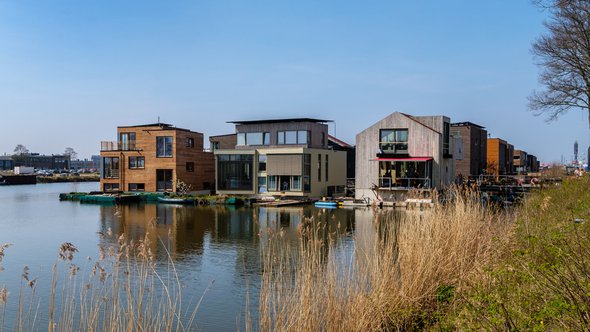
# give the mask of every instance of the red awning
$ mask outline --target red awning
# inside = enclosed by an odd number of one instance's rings
[[[433,160],[433,158],[431,157],[408,157],[404,158],[378,158],[370,160],[372,161],[420,161],[424,162],[426,161]]]

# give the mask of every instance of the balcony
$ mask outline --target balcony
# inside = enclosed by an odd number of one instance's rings
[[[115,169],[105,168],[104,170],[103,177],[106,179],[118,179],[119,177],[119,169]]]
[[[406,141],[404,142],[380,142],[379,145],[379,149],[382,154],[408,154],[408,142]]]
[[[409,189],[413,188],[424,189],[431,189],[431,178],[399,178],[383,177],[379,177],[379,189],[386,189],[390,190],[395,189]]]
[[[123,142],[109,141],[101,141],[101,150],[99,151],[132,151],[139,150],[136,146],[136,142],[134,141]]]

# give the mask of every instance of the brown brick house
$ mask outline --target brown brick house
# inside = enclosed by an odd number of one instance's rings
[[[210,152],[205,152],[203,148],[203,134],[189,130],[175,127],[169,124],[160,123],[154,124],[131,126],[121,126],[117,128],[117,142],[101,142],[101,172],[100,183],[102,191],[131,191],[164,192],[176,191],[177,179],[190,185],[193,191],[200,191],[213,189],[215,179],[214,172],[214,155]]]

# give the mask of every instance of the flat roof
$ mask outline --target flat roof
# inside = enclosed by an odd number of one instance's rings
[[[209,139],[221,137],[224,137],[237,135],[236,133],[232,133],[230,134],[214,135],[209,136]]]
[[[154,123],[152,124],[133,125],[125,126],[119,126],[116,128],[139,128],[156,127],[160,127],[161,130],[176,130],[189,132],[198,133],[200,134],[200,132],[193,131],[189,129],[175,127],[174,125],[165,123]]]
[[[468,121],[466,122],[464,122],[452,123],[451,126],[459,127],[464,126],[473,126],[477,127],[481,129],[485,129],[485,127],[479,125]]]
[[[335,122],[332,120],[328,120],[309,118],[287,118],[285,119],[278,119],[256,120],[234,121],[227,121],[227,123],[240,124],[254,124],[273,123],[277,123],[300,122],[307,122],[320,123]]]

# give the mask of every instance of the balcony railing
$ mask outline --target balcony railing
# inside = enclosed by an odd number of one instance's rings
[[[381,153],[388,154],[407,154],[408,152],[408,143],[407,141],[405,142],[379,142],[379,148],[381,152]]]
[[[104,171],[104,178],[113,179],[119,178],[119,169],[115,169],[105,168]]]
[[[130,151],[137,150],[136,143],[135,141],[124,142],[108,141],[102,141],[101,144],[101,151]]]
[[[379,180],[379,189],[388,189],[390,190],[396,188],[403,189],[412,188],[431,189],[431,178],[402,178],[380,177]]]

